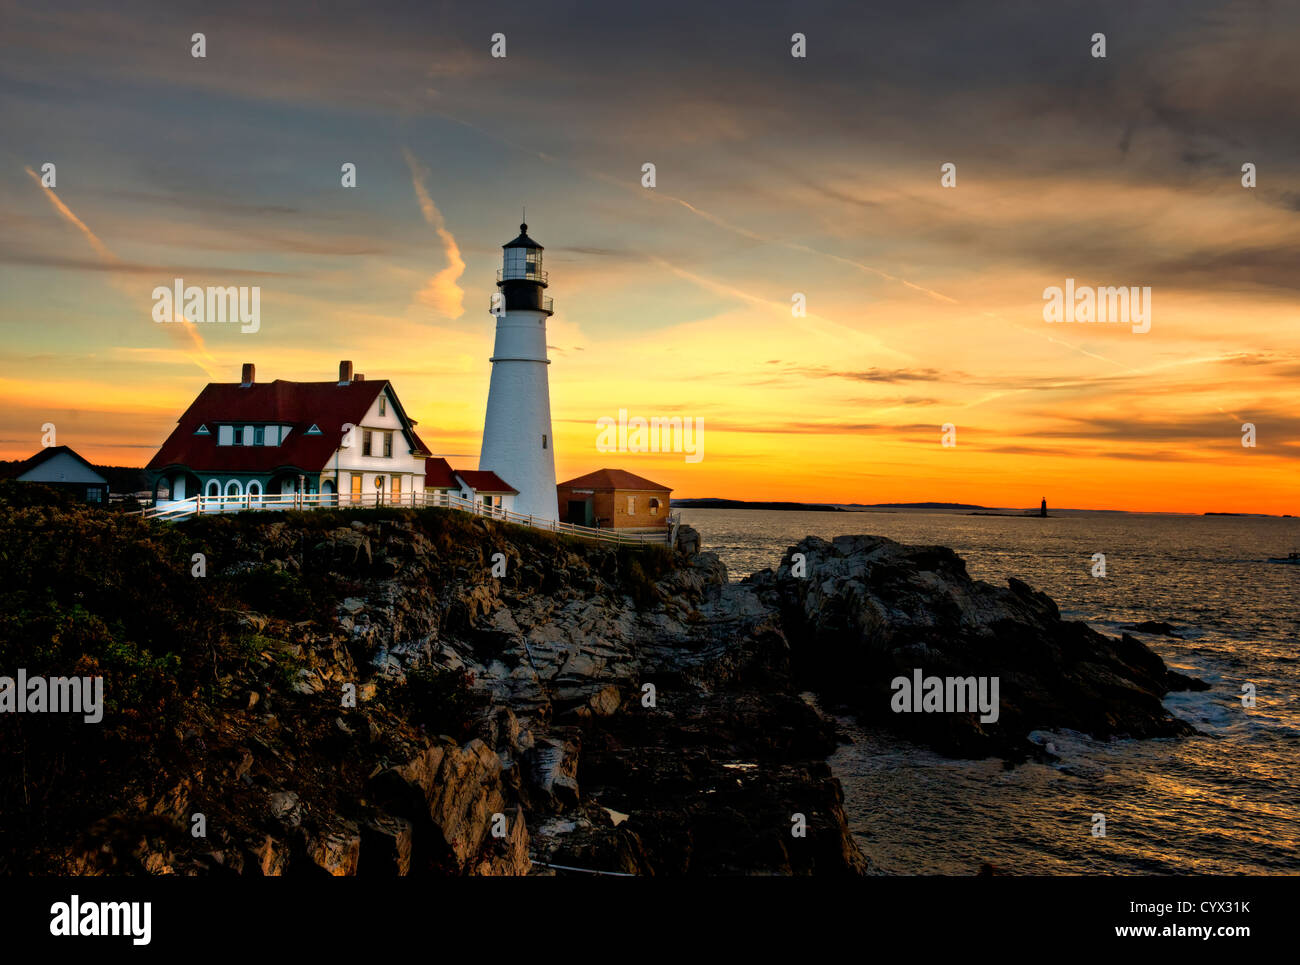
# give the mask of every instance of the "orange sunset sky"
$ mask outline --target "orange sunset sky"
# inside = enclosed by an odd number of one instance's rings
[[[143,466],[206,382],[238,380],[241,362],[255,362],[259,379],[333,380],[340,358],[393,385],[428,445],[460,467],[476,465],[488,386],[495,270],[526,206],[530,234],[544,245],[556,312],[549,325],[551,393],[558,478],[616,465],[672,486],[675,496],[847,502],[923,501],[1141,510],[1300,513],[1300,168],[1295,9],[1225,3],[966,5],[863,11],[859,4],[767,5],[743,23],[695,3],[618,10],[583,4],[471,7],[389,3],[334,17],[287,5],[157,6],[0,3],[0,458],[24,458],[39,449],[42,423],[94,463]],[[260,285],[261,329],[155,324],[150,292],[180,276],[187,285]],[[1045,323],[1042,291],[1070,277],[1079,285],[1151,287],[1152,328]],[[597,418],[637,415],[704,419],[704,456],[597,452]],[[357,164],[357,188],[340,186],[342,163]],[[807,58],[790,56],[793,32],[807,35]],[[940,187],[940,165],[956,164],[956,187]],[[1107,34],[1107,58],[1089,55],[1096,31]],[[193,32],[206,33],[206,58],[191,57]],[[507,34],[507,57],[489,54],[495,32]],[[1242,164],[1257,165],[1257,187],[1242,187]],[[957,426],[957,446],[940,446],[942,424]],[[793,293],[807,296],[807,317],[792,317]],[[1256,425],[1257,447],[1241,446],[1244,422]],[[39,183],[46,162],[58,170],[53,191]],[[656,164],[657,186],[641,186],[644,163]]]

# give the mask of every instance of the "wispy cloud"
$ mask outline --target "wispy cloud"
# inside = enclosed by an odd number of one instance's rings
[[[121,261],[95,233],[55,194],[54,190],[43,184],[40,177],[28,165],[25,169],[59,214],[78,229],[99,256],[115,268],[121,265]],[[174,309],[176,324],[164,325],[164,328],[183,341],[188,339],[193,345],[196,354],[190,359],[206,372],[210,378],[215,378],[218,367],[197,329],[196,325],[187,322],[180,314],[177,305]],[[117,288],[129,297],[138,298],[140,293],[134,286],[124,286],[117,275],[108,276]]]
[[[57,212],[80,231],[95,251],[104,259],[112,264],[118,264],[118,259],[84,222],[72,212],[70,208],[58,197],[53,189],[46,186],[42,183],[41,177],[34,172],[28,165],[25,170],[41,190]]]
[[[424,181],[424,174],[411,152],[404,148],[403,155],[410,169],[414,190],[424,219],[436,232],[443,245],[447,266],[432,276],[418,295],[419,300],[434,307],[438,311],[454,319],[464,314],[464,290],[457,284],[466,267],[455,238],[446,226],[444,218],[427,191]]]

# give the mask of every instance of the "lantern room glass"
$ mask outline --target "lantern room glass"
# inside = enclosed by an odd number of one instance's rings
[[[538,248],[507,248],[505,252],[503,279],[543,280],[542,272],[543,254],[542,250]]]

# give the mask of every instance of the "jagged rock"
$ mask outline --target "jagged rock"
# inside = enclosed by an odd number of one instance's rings
[[[617,713],[622,704],[622,696],[617,686],[610,685],[603,688],[595,694],[591,696],[588,702],[592,713],[599,717],[607,717]]]
[[[1194,733],[1193,727],[1167,713],[1160,702],[1166,691],[1185,688],[1187,679],[1169,671],[1157,655],[1127,634],[1118,641],[1077,622],[1062,621],[1054,601],[1013,578],[1006,589],[970,578],[960,557],[947,547],[908,547],[881,537],[844,535],[830,542],[809,536],[787,552],[778,571],[756,575],[749,583],[770,603],[781,608],[797,669],[827,694],[846,703],[862,720],[884,725],[945,752],[963,756],[1023,752],[1031,730],[1069,728],[1099,736],[1176,736]],[[891,680],[910,676],[919,668],[925,676],[999,678],[1000,699],[997,722],[981,722],[979,713],[894,713]],[[789,560],[796,551],[806,558],[806,577],[794,577]]]
[[[361,843],[357,870],[358,874],[389,877],[409,875],[412,867],[414,825],[410,820],[380,813],[366,821],[360,828]]]
[[[302,810],[298,793],[291,791],[282,791],[271,794],[270,805],[271,814],[274,818],[296,828],[301,822],[302,816]]]
[[[284,875],[289,866],[290,852],[288,845],[266,834],[264,841],[253,851],[263,876],[279,876]]]
[[[675,549],[688,556],[694,555],[700,551],[701,539],[699,532],[688,524],[681,524],[678,528]]]
[[[360,852],[362,837],[354,828],[306,835],[305,851],[317,866],[331,876],[350,876],[356,874]]]
[[[579,786],[576,778],[581,746],[578,741],[549,736],[537,738],[525,757],[529,765],[532,782],[544,797],[552,800],[556,806],[575,805],[580,797]]]
[[[522,810],[517,808],[507,816],[507,836],[503,839],[489,838],[483,854],[474,869],[476,875],[488,876],[527,875],[531,871],[530,848],[530,838]]]
[[[1131,631],[1154,635],[1160,635],[1183,639],[1174,626],[1166,622],[1160,621],[1144,621],[1139,623],[1122,626],[1123,630]]]
[[[406,764],[378,776],[378,782],[381,787],[395,777],[413,788],[418,788],[425,804],[426,816],[439,835],[438,851],[447,857],[458,870],[465,871],[477,855],[489,832],[492,815],[505,810],[501,760],[483,741],[476,739],[461,747],[450,739],[439,738]],[[387,790],[384,796],[393,797],[393,790]]]

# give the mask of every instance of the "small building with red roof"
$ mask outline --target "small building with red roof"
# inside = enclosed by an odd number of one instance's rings
[[[426,493],[443,492],[484,507],[510,511],[514,510],[514,501],[519,492],[494,472],[477,470],[457,470],[452,468],[445,458],[431,457],[425,460],[425,477],[424,484]]]
[[[491,471],[479,470],[454,470],[454,474],[461,487],[461,497],[491,508],[510,510],[514,510],[514,499],[519,492]]]
[[[634,530],[659,530],[668,527],[671,489],[625,470],[606,468],[556,484],[561,520],[579,525]]]
[[[174,501],[198,495],[248,502],[298,493],[332,495],[340,504],[371,505],[393,503],[423,491],[429,452],[389,381],[354,374],[351,361],[340,362],[338,379],[318,382],[256,382],[254,365],[245,362],[240,382],[208,384],[179,418],[179,423],[147,466],[156,496],[165,485]]]
[[[424,487],[426,492],[438,491],[446,493],[459,494],[461,484],[455,477],[454,471],[446,459],[439,457],[428,457],[425,461],[425,476]]]

